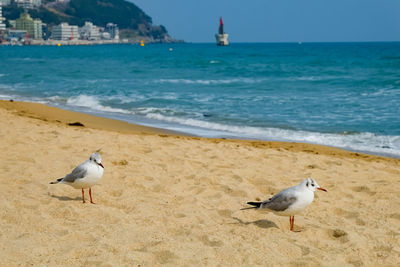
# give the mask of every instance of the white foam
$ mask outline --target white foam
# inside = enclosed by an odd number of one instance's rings
[[[107,112],[115,112],[127,114],[131,113],[130,111],[122,109],[117,108],[113,108],[108,106],[101,105],[100,101],[95,97],[94,96],[82,95],[78,95],[80,96],[72,97],[68,98],[66,104],[72,106],[83,107],[87,107],[93,110],[95,110]]]
[[[189,118],[181,118],[170,116],[166,116],[159,113],[149,113],[145,117],[155,120],[166,122],[173,124],[178,124],[174,127],[173,125],[169,129],[185,131],[192,134],[198,134],[199,130],[206,137],[224,137],[242,138],[266,140],[287,141],[311,143],[337,147],[350,150],[368,152],[372,153],[389,155],[397,157],[400,157],[400,136],[388,136],[378,135],[371,133],[342,134],[330,133],[323,133],[276,128],[241,126],[226,125],[220,123],[210,122]]]
[[[240,83],[247,83],[249,84],[254,83],[258,83],[263,81],[263,79],[240,78],[233,78],[231,79],[222,79],[218,80],[208,79],[198,79],[194,80],[188,79],[161,79],[154,81],[157,83],[163,83],[182,84],[190,84],[211,85],[225,84]]]
[[[10,99],[13,99],[13,96],[9,95],[4,95],[0,94],[0,99],[6,100],[5,99],[7,100]]]

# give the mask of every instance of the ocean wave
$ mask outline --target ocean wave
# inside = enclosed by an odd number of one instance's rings
[[[157,120],[180,125],[177,129],[186,131],[192,134],[197,134],[198,129],[201,129],[202,134],[208,137],[225,137],[255,139],[265,140],[284,141],[301,142],[324,145],[341,148],[349,150],[394,156],[400,158],[400,136],[385,136],[367,132],[361,133],[323,133],[289,129],[261,127],[227,125],[221,123],[211,122],[190,118],[183,118],[168,116],[158,113],[147,113],[146,117],[153,120]]]
[[[15,97],[11,95],[6,95],[0,94],[0,99],[5,100],[13,99]]]
[[[67,99],[66,104],[70,106],[83,107],[87,107],[93,110],[108,112],[130,114],[131,112],[127,110],[105,106],[100,103],[100,100],[93,96],[83,95],[78,95],[80,96],[71,97]]]
[[[190,84],[211,85],[227,84],[240,83],[250,84],[255,83],[259,83],[263,81],[263,79],[243,78],[233,78],[231,79],[222,79],[216,80],[212,79],[208,80],[200,79],[193,80],[191,79],[160,79],[153,81],[156,83],[162,83],[181,84]]]
[[[394,97],[400,95],[400,88],[381,88],[375,91],[362,93],[361,95],[367,97],[371,97],[388,96],[392,96]]]

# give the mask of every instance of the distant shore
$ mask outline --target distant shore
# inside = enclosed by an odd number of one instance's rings
[[[52,46],[56,46],[77,45],[102,45],[123,44],[139,44],[141,40],[129,40],[125,39],[121,40],[95,40],[91,41],[87,40],[37,40],[33,39],[28,42],[29,43],[23,42],[19,42],[15,43],[11,42],[6,42],[0,43],[0,47],[2,45],[6,46],[11,45],[25,45]],[[175,43],[183,43],[183,41],[175,41],[177,42],[172,42]],[[146,44],[151,43],[159,43],[157,42],[145,42]]]

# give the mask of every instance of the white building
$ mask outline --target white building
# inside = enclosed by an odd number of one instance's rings
[[[14,28],[15,30],[16,26],[16,20],[8,20],[9,25],[10,23],[10,28]]]
[[[79,27],[79,32],[81,39],[86,40],[98,40],[100,39],[100,35],[99,28],[92,23],[90,22],[85,22],[85,25],[80,28]]]
[[[11,0],[0,0],[0,5],[5,6],[9,5],[11,2]]]
[[[117,25],[118,24],[111,23],[107,23],[105,30],[105,32],[109,33],[110,39],[115,40],[119,40],[119,29]]]
[[[42,21],[39,19],[35,19],[33,20],[34,32],[34,38],[37,39],[42,39]]]
[[[41,5],[41,0],[15,0],[15,1],[19,7],[22,7],[26,9],[32,9]]]
[[[2,17],[2,5],[0,2],[0,32],[3,31],[5,31],[6,27],[6,25],[2,22],[6,19]]]
[[[79,37],[78,26],[72,25],[67,24],[69,23],[60,23],[62,24],[53,27],[52,32],[51,38],[55,40],[75,40],[79,39]]]

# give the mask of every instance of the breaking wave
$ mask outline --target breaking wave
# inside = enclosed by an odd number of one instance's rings
[[[237,126],[214,122],[210,122],[191,118],[182,118],[170,116],[166,116],[159,113],[146,113],[146,117],[150,119],[171,123],[171,130],[181,130],[193,134],[198,134],[200,129],[203,136],[210,137],[224,137],[254,139],[281,141],[287,141],[311,143],[341,148],[349,150],[400,157],[400,136],[395,136],[379,135],[367,132],[361,133],[323,133],[307,131],[267,127]]]
[[[216,80],[210,79],[209,80],[205,79],[160,79],[153,81],[156,83],[162,83],[181,84],[190,84],[211,85],[227,84],[240,83],[250,84],[255,83],[259,83],[263,81],[263,79],[243,78],[233,78],[231,79],[220,79]]]
[[[86,95],[78,95],[80,96],[71,97],[67,99],[66,104],[69,106],[84,107],[91,108],[89,109],[105,112],[122,113],[127,114],[131,113],[130,111],[118,108],[115,108],[107,106],[102,105],[99,100],[95,97]]]

